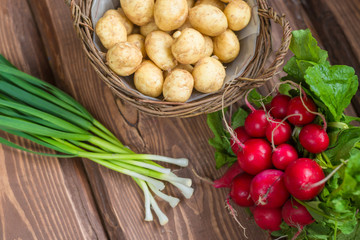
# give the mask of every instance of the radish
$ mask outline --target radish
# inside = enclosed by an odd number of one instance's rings
[[[250,139],[250,137],[245,130],[246,129],[243,126],[236,128],[234,131],[238,140],[242,143],[243,143],[249,139]],[[240,149],[239,145],[235,143],[237,142],[232,138],[231,137],[230,142],[232,151],[236,154],[237,154]]]
[[[283,178],[284,172],[277,170],[273,169],[269,169],[263,171],[255,176],[251,182],[250,191],[251,198],[252,198],[256,205],[265,207],[270,208],[274,208],[281,207],[286,201],[290,195],[286,188],[284,184]]]
[[[242,169],[246,172],[252,175],[255,175],[260,172],[264,170],[272,167],[271,158],[271,152],[272,152],[270,144],[266,140],[262,139],[249,139],[241,146],[242,150],[237,154],[239,164]]]
[[[318,153],[322,152],[326,150],[329,144],[329,139],[328,135],[321,125],[313,124],[309,124],[305,126],[304,126],[300,132],[299,137],[300,144],[308,151],[311,153]]]
[[[282,221],[281,210],[281,208],[266,208],[258,206],[254,208],[252,212],[254,216],[255,221],[260,228],[271,231],[276,231],[280,230],[280,225]]]
[[[247,98],[249,93],[250,92],[248,92],[245,97],[245,102],[252,112],[246,117],[244,125],[246,132],[252,137],[265,137],[266,130],[268,122],[265,111],[263,110],[257,110],[249,103]]]
[[[282,208],[282,217],[284,220],[289,226],[301,228],[306,225],[310,224],[315,221],[314,220],[306,208],[295,200],[291,199],[289,199],[284,205]]]
[[[270,104],[271,106],[271,115],[275,118],[281,119],[285,118],[287,114],[287,110],[291,97],[281,94],[277,94],[272,100]]]
[[[271,103],[269,103],[265,105],[265,109],[268,113],[270,111],[272,107],[271,108]]]
[[[267,120],[265,111],[263,110],[256,110],[254,109],[252,113],[249,114],[245,120],[244,126],[247,133],[252,137],[265,137],[266,133],[266,129],[268,124],[268,120]]]
[[[292,145],[286,143],[282,143],[284,144],[281,144],[273,151],[272,156],[272,162],[274,166],[278,169],[283,170],[285,170],[289,164],[297,159],[298,159],[298,154],[296,150]]]
[[[238,162],[235,162],[225,173],[220,179],[214,181],[213,186],[216,188],[230,187],[233,180],[236,176],[244,172],[241,168]]]
[[[239,175],[235,178],[234,179],[231,185],[230,198],[238,205],[244,207],[249,207],[254,205],[254,203],[250,195],[250,185],[252,180],[254,176],[244,173],[240,175]]]
[[[278,145],[284,143],[290,139],[292,130],[291,129],[290,125],[286,122],[279,119],[274,119],[276,120],[270,120],[268,125],[266,129],[266,136],[267,140],[275,145]]]
[[[300,126],[311,123],[315,118],[317,116],[311,112],[316,112],[317,108],[314,102],[310,98],[305,95],[306,96],[302,97],[298,96],[291,99],[288,106],[287,112],[287,116],[290,116],[288,119],[289,122],[297,126]],[[300,116],[292,116],[293,114],[294,115],[297,114]],[[310,113],[307,109],[311,111]]]
[[[285,171],[284,178],[284,182],[287,189],[294,197],[300,200],[311,200],[321,192],[325,184],[325,183],[319,185],[313,186],[312,185],[322,180],[325,176],[321,167],[314,160],[307,158],[299,158],[289,164]]]

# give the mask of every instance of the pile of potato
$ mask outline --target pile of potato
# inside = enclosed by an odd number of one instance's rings
[[[247,3],[241,0],[124,0],[120,0],[121,8],[108,10],[99,20],[96,25],[95,31],[103,46],[107,49],[106,60],[109,67],[117,74],[121,76],[128,76],[134,73],[134,85],[139,92],[152,97],[159,97],[162,93],[166,101],[181,102],[186,102],[190,97],[194,88],[201,93],[209,93],[217,91],[222,87],[226,73],[223,64],[231,62],[238,56],[240,49],[240,43],[234,32],[243,29],[249,23],[251,16],[251,9]]]

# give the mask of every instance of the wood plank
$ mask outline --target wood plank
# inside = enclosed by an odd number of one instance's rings
[[[36,156],[0,145],[0,152],[0,212],[0,239],[105,239],[106,235],[103,228],[85,175],[83,166],[79,159],[67,160]],[[0,0],[0,52],[19,68],[35,76],[51,81],[52,73],[47,61],[47,57],[29,6],[26,1],[16,0],[12,1]],[[45,149],[20,139],[1,132],[0,135],[17,143],[39,151],[44,151]]]
[[[358,1],[343,1],[347,4],[342,3],[341,9],[334,1],[330,2],[325,0],[301,0],[302,5],[309,15],[325,49],[327,49],[329,53],[329,57],[332,64],[347,65],[352,66],[355,70],[356,74],[360,76],[360,60],[359,50],[360,44],[354,41],[357,37],[360,30],[360,17],[356,9],[360,8]],[[358,91],[352,101],[355,110],[357,115],[360,115],[360,92]],[[344,22],[343,16],[348,16],[349,23]],[[348,25],[352,25],[352,27],[347,30]],[[344,31],[344,29],[346,29],[346,35]]]
[[[100,80],[90,66],[73,31],[69,13],[65,6],[58,2],[48,0],[38,1],[30,0],[31,5],[39,26],[44,25],[46,20],[47,28],[40,29],[43,40],[47,43],[47,51],[50,57],[55,60],[51,65],[54,71],[61,73],[57,78],[57,84],[73,95],[93,113],[97,118],[108,126],[127,145],[139,152],[147,152],[176,157],[188,157],[191,161],[189,168],[176,171],[181,176],[193,178],[190,169],[194,168],[202,175],[214,178],[221,177],[222,171],[215,170],[213,159],[213,149],[206,143],[211,134],[206,124],[205,116],[188,119],[159,119],[142,114],[119,100],[115,101],[110,91]],[[182,199],[179,205],[174,209],[159,201],[160,206],[168,216],[171,221],[162,228],[157,221],[146,224],[143,220],[143,201],[142,192],[130,178],[101,167],[91,164],[85,163],[87,172],[106,225],[109,237],[115,239],[245,239],[241,230],[226,211],[224,202],[228,194],[227,190],[217,190],[194,178],[195,194],[191,200]],[[248,228],[247,234],[254,239],[265,239],[267,234],[254,225],[253,220],[248,221],[246,212],[238,208],[240,221]],[[166,192],[180,196],[177,191],[170,187]],[[51,15],[50,20],[41,16]]]
[[[191,165],[202,175],[214,178],[220,177],[221,172],[214,169],[212,149],[208,146],[207,139],[212,135],[206,127],[204,116],[188,119],[162,119],[152,118],[140,113],[120,101],[115,101],[108,88],[100,82],[81,50],[81,46],[72,29],[68,11],[62,3],[48,0],[37,1],[29,0],[38,23],[42,37],[51,60],[51,66],[56,74],[56,84],[74,96],[83,104],[101,121],[117,134],[123,142],[139,152],[148,152],[174,156],[188,156],[192,161]],[[182,200],[180,206],[173,210],[164,204],[159,205],[165,210],[171,222],[163,228],[156,223],[143,223],[143,200],[141,190],[128,178],[93,164],[85,162],[85,167],[100,210],[103,216],[107,231],[110,238],[119,239],[140,239],[144,238],[155,239],[243,239],[241,230],[224,210],[224,200],[227,195],[226,190],[215,190],[194,178],[194,183],[196,191],[192,200]],[[238,208],[241,221],[247,228],[251,239],[265,239],[265,234],[255,227],[253,222],[248,220],[245,213]],[[291,3],[295,1],[274,1],[274,4],[281,3],[288,12],[291,19],[296,19],[304,13]],[[191,172],[187,169],[178,171],[181,176],[192,176]],[[303,23],[298,18],[297,23],[299,27],[309,25],[306,19]],[[172,189],[168,189],[170,193],[178,193]],[[273,39],[279,43],[279,37]]]
[[[334,0],[330,0],[326,2],[326,3],[330,10],[332,14],[336,19],[337,22],[341,28],[357,59],[360,63],[360,41],[359,43],[360,33],[359,29],[360,23],[360,1],[348,0],[338,1]],[[359,65],[358,65],[354,67],[359,67]]]
[[[270,1],[271,6],[280,14],[285,14],[293,30],[309,28],[321,47],[329,52],[329,59],[334,64],[345,64],[354,67],[359,75],[359,68],[360,64],[356,63],[355,57],[351,57],[357,55],[350,55],[351,61],[349,62],[348,56],[345,52],[353,51],[356,49],[360,49],[360,46],[354,47],[350,50],[349,46],[341,46],[329,45],[329,40],[327,39],[337,38],[338,31],[332,29],[332,26],[337,24],[337,22],[341,16],[353,16],[347,20],[350,22],[355,21],[351,26],[352,30],[357,29],[357,31],[349,31],[347,25],[343,24],[342,28],[347,31],[346,39],[356,39],[356,37],[360,31],[360,24],[355,23],[360,22],[358,12],[354,11],[359,4],[352,0],[346,0],[347,4],[343,5],[341,9],[336,13],[340,16],[335,20],[334,11],[329,13],[329,8],[335,4],[339,4],[339,1],[322,1],[323,3],[319,5],[315,11],[311,10],[307,11],[304,7],[304,1],[296,0],[294,1]],[[346,114],[353,116],[359,116],[359,91],[350,106],[345,110]],[[281,30],[278,26],[273,25],[273,47],[275,51],[280,44],[281,38]],[[273,90],[274,86],[285,73],[282,73],[269,82],[263,87],[260,89],[263,94]],[[320,28],[326,28],[326,26],[331,26],[327,33],[334,35],[335,36],[323,36],[323,32]],[[331,19],[331,24],[325,20],[319,23],[320,19],[324,19],[325,16]],[[286,61],[293,55],[289,53],[284,60]],[[347,48],[347,50],[333,50],[339,48]],[[320,9],[325,9],[327,13],[320,14],[324,11]],[[316,5],[319,1],[313,1]],[[359,43],[353,41],[354,43],[360,45]]]

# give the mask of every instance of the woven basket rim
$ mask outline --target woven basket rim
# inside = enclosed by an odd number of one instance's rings
[[[194,101],[183,103],[177,103],[161,101],[156,101],[144,98],[133,89],[129,89],[124,83],[123,80],[107,67],[104,60],[104,54],[96,48],[92,39],[93,27],[90,16],[92,0],[66,0],[70,7],[72,14],[74,26],[81,40],[83,48],[89,59],[91,64],[99,76],[117,97],[135,107],[140,111],[154,116],[165,117],[190,117],[206,113],[217,111],[234,103],[240,100],[248,89],[259,87],[278,73],[279,67],[283,64],[284,58],[289,48],[291,37],[291,30],[290,25],[284,15],[277,14],[272,8],[268,6],[267,0],[257,0],[260,23],[260,32],[257,38],[255,55],[245,69],[242,75],[238,78],[226,84],[221,90]],[[264,67],[267,59],[272,52],[271,39],[271,27],[270,20],[278,24],[282,27],[282,41],[280,47],[275,53],[275,60],[265,69]]]

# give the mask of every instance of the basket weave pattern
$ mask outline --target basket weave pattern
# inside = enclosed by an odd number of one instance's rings
[[[222,107],[226,107],[242,99],[247,90],[252,88],[259,87],[272,78],[278,72],[280,67],[289,48],[291,37],[291,29],[289,23],[284,16],[278,15],[272,8],[268,6],[267,0],[258,0],[258,12],[260,20],[260,32],[257,41],[255,55],[240,77],[226,84],[224,88],[203,98],[187,103],[177,103],[161,101],[154,101],[145,98],[132,89],[126,86],[120,76],[116,75],[105,63],[105,55],[96,48],[93,42],[92,37],[94,27],[91,21],[90,15],[92,0],[66,0],[70,7],[73,19],[74,26],[82,42],[83,47],[93,67],[100,77],[112,90],[119,98],[135,107],[141,111],[154,116],[165,117],[190,117],[205,113],[208,113],[220,110]],[[271,30],[270,19],[282,27],[282,41],[280,47],[275,53],[275,58],[271,64],[265,68],[266,61],[272,52],[271,43]]]

